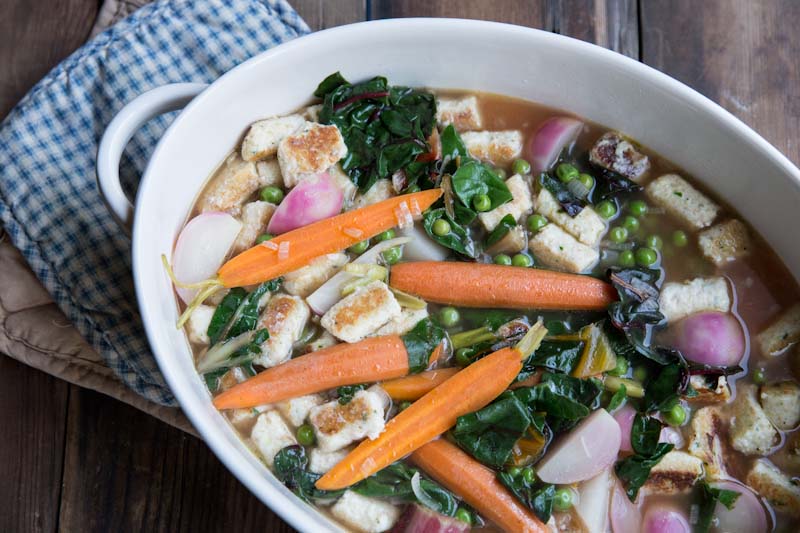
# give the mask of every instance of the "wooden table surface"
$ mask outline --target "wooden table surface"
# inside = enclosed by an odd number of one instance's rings
[[[0,531],[291,531],[290,527],[257,500],[221,464],[202,442],[111,398],[72,386],[0,355]],[[692,86],[755,128],[794,162],[800,162],[800,31],[800,0],[504,0],[296,0],[292,3],[314,30],[369,19],[412,16],[456,17],[494,20],[540,28],[600,44],[640,60]],[[0,118],[50,68],[86,40],[99,7],[98,0],[4,0],[0,28]]]

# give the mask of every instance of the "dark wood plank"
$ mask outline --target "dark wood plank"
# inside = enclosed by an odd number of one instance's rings
[[[203,442],[157,420],[123,403],[111,400],[95,392],[76,388],[70,401],[61,506],[60,527],[61,531],[166,531],[265,531],[286,532],[293,531],[237,481],[213,455]]]
[[[57,527],[63,458],[64,441],[69,385],[44,373],[32,369],[4,355],[0,355],[0,437],[0,516],[0,531],[53,532]]]
[[[97,0],[62,0],[56,1],[4,0],[2,7],[3,14],[0,18],[0,34],[3,44],[0,48],[0,117],[4,117],[22,96],[59,61],[81,45],[88,37],[100,4]]]
[[[538,28],[549,29],[553,24],[548,22],[548,0],[496,0],[492,1],[478,0],[443,0],[439,1],[421,0],[370,0],[370,18],[377,19],[403,17],[448,17],[490,20],[511,23]]]
[[[295,9],[304,19],[309,26],[314,31],[365,20],[367,9],[367,0],[338,0],[334,2],[327,0],[292,0],[292,5]]]
[[[767,2],[744,0],[697,2],[690,0],[654,0],[642,3],[642,57],[643,61],[681,80],[717,102],[758,131],[796,163],[800,163],[800,66],[800,33],[796,30],[800,20],[800,3],[795,0],[775,0]]]
[[[550,0],[554,31],[572,37],[597,44],[637,59],[639,58],[638,7],[636,0]]]

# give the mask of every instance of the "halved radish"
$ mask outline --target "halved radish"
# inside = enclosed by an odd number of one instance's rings
[[[730,366],[737,365],[744,356],[745,348],[745,335],[739,320],[731,314],[714,311],[707,311],[694,314],[678,322],[671,333],[674,337],[674,345],[687,359],[703,364],[718,366]]]
[[[189,284],[196,283],[214,277],[225,259],[242,226],[240,222],[229,214],[222,212],[209,212],[201,214],[190,220],[183,229],[178,237],[173,255],[173,271],[177,280],[182,283]],[[185,303],[189,303],[197,292],[197,289],[176,288],[177,293]]]
[[[331,177],[328,173],[324,172],[317,175],[304,179],[289,192],[275,211],[267,227],[268,233],[279,234],[340,214],[342,208],[344,197],[342,190]]]
[[[658,502],[650,504],[647,509],[644,516],[642,526],[642,533],[691,533],[688,519],[684,513],[676,507],[665,503]]]
[[[557,443],[537,465],[538,476],[544,482],[556,484],[568,484],[588,480],[613,464],[619,452],[621,443],[621,432],[619,424],[605,409],[597,409]]]
[[[712,530],[729,533],[765,533],[769,530],[766,512],[764,507],[757,497],[748,487],[732,481],[721,481],[710,484],[714,488],[736,491],[740,494],[731,510],[718,502],[713,515],[717,520],[716,526]]]
[[[579,497],[574,511],[582,521],[587,531],[592,532],[606,532],[608,528],[609,512],[609,505],[612,485],[614,479],[611,473],[613,468],[609,467],[590,479],[584,482],[578,487]]]
[[[415,224],[400,231],[402,236],[410,238],[410,241],[404,246],[403,255],[404,259],[410,261],[442,261],[446,259],[448,255],[447,249],[433,241],[424,230]]]
[[[640,510],[638,506],[630,501],[620,481],[617,480],[612,491],[610,512],[611,526],[613,533],[624,533],[639,532],[641,527],[642,518]]]
[[[544,122],[530,141],[527,151],[534,174],[547,170],[555,163],[563,149],[573,143],[580,133],[584,125],[582,121],[569,117],[554,117]]]
[[[619,426],[621,431],[621,438],[620,451],[628,452],[632,451],[631,436],[632,425],[637,411],[627,403],[616,411],[613,415]]]

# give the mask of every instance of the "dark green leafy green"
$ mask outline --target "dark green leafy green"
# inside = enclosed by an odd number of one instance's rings
[[[265,294],[277,291],[282,283],[282,278],[277,278],[263,283],[245,297],[242,301],[234,316],[235,321],[231,325],[225,334],[225,338],[232,338],[252,330],[256,327],[261,310],[261,301]]]
[[[516,221],[513,215],[509,214],[502,218],[494,230],[491,231],[486,240],[486,248],[488,248],[502,239],[510,230],[516,226]]]
[[[432,133],[436,111],[435,96],[431,93],[404,87],[390,87],[385,77],[376,77],[353,85],[337,73],[326,78],[314,94],[324,99],[318,120],[325,124],[335,124],[342,133],[348,152],[341,163],[344,170],[362,192],[366,192],[377,180],[390,177],[394,172],[405,168],[420,155],[429,151],[427,139]]]
[[[244,299],[248,293],[242,288],[232,288],[217,307],[208,326],[207,332],[211,347],[221,340],[227,326]]]
[[[593,192],[593,199],[595,203],[605,200],[619,197],[624,194],[628,194],[640,191],[642,187],[626,177],[622,175],[599,166],[591,165],[591,173],[595,178],[596,186]]]
[[[564,374],[546,373],[542,376],[542,381],[534,387],[517,389],[514,394],[535,411],[542,411],[547,413],[549,419],[558,418],[570,421],[576,421],[586,416],[600,405],[600,396],[603,389],[601,380],[595,379],[579,379]]]
[[[408,355],[409,371],[410,374],[421,372],[427,368],[430,356],[434,349],[443,341],[445,333],[443,329],[435,322],[429,318],[425,318],[417,323],[412,330],[402,336],[403,341]]]
[[[475,244],[467,230],[449,216],[443,207],[435,209],[430,209],[424,213],[423,220],[423,226],[427,233],[434,241],[467,257],[473,258],[477,256],[477,252]],[[443,219],[450,224],[450,232],[442,237],[433,232],[433,225],[438,219]]]
[[[512,476],[507,472],[499,472],[498,477],[499,481],[510,490],[520,502],[533,511],[540,520],[544,523],[548,522],[552,514],[553,502],[556,489],[554,485],[548,484],[535,479],[531,482],[526,481],[523,476]]]
[[[631,445],[634,452],[643,455],[652,455],[656,451],[659,441],[662,425],[658,419],[642,415],[637,413],[634,418],[631,428]]]
[[[434,482],[424,477],[420,477],[420,488],[425,494],[422,502],[414,493],[411,480],[419,471],[400,462],[395,462],[382,470],[353,486],[351,490],[365,496],[380,498],[396,499],[409,502],[418,502],[430,508],[434,511],[447,516],[454,516],[458,508],[458,503],[454,495]]]
[[[508,462],[511,457],[512,450],[517,440],[523,436],[532,423],[532,419],[527,406],[522,402],[511,392],[506,392],[495,401],[481,410],[459,417],[452,434],[457,444],[482,463],[495,468],[500,468]]]
[[[637,495],[639,490],[648,479],[651,469],[675,446],[667,443],[659,443],[653,453],[649,455],[634,454],[623,459],[617,462],[615,469],[617,476],[625,487],[626,493],[631,501],[635,501]]]
[[[274,457],[274,472],[276,477],[288,488],[304,501],[333,499],[341,495],[345,490],[333,491],[323,491],[316,488],[315,483],[322,476],[311,472],[307,469],[308,459],[304,448],[299,445],[292,445],[281,449]]]
[[[487,327],[492,331],[496,331],[505,324],[520,317],[518,313],[513,311],[498,309],[464,309],[461,313],[463,318],[475,327],[483,326]]]
[[[450,162],[454,162],[459,158],[469,158],[469,153],[460,137],[452,125],[445,128],[440,135],[440,139],[442,154],[442,160],[445,166]]]
[[[469,159],[461,164],[452,176],[452,186],[455,193],[464,206],[471,209],[473,198],[478,195],[487,195],[491,201],[491,210],[512,200],[513,197],[505,183],[489,166],[473,159]]]
[[[581,355],[585,343],[581,341],[543,341],[537,350],[525,361],[522,372],[527,372],[531,373],[536,368],[542,368],[567,374],[569,374],[575,366]]]
[[[358,392],[365,389],[368,386],[365,384],[358,384],[356,385],[349,385],[341,386],[337,388],[338,401],[340,405],[346,405],[352,400],[354,395]]]
[[[542,173],[539,177],[539,183],[552,194],[567,214],[572,217],[577,216],[585,206],[585,202],[577,197],[568,189],[566,185],[558,179],[551,176],[547,173]]]
[[[734,508],[737,500],[742,494],[733,490],[713,488],[705,481],[700,484],[698,498],[699,500],[697,521],[694,527],[695,533],[707,533],[710,531],[716,507],[718,502],[730,510]]]
[[[627,397],[627,389],[624,383],[622,383],[619,388],[612,396],[606,408],[607,411],[612,412],[621,406],[626,401]]]
[[[646,412],[651,412],[668,409],[677,401],[679,397],[687,389],[689,382],[689,374],[685,364],[674,363],[658,368],[656,372],[652,372],[645,384],[644,408]]]

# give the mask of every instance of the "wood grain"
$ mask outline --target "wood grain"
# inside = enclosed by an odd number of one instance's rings
[[[600,45],[626,55],[635,59],[639,58],[638,4],[636,0],[551,0],[550,12],[552,12],[553,30],[558,33]]]
[[[800,21],[800,3],[795,0],[774,0],[762,2],[735,0],[700,2],[689,0],[655,0],[642,3],[642,57],[643,61],[686,83],[717,102],[755,129],[785,154],[796,164],[800,163],[800,37],[797,26]]]
[[[295,0],[291,2],[296,11],[302,16],[310,28],[314,31],[365,20],[367,12],[367,0],[338,0],[334,2],[329,0]]]
[[[0,503],[0,531],[51,532],[56,530],[60,497],[67,401],[69,388],[68,384],[4,356],[0,356]]]
[[[406,17],[448,17],[491,20],[547,29],[548,11],[548,2],[544,0],[496,0],[492,1],[478,0],[444,0],[438,1],[414,0],[370,0],[370,18],[375,19]]]

